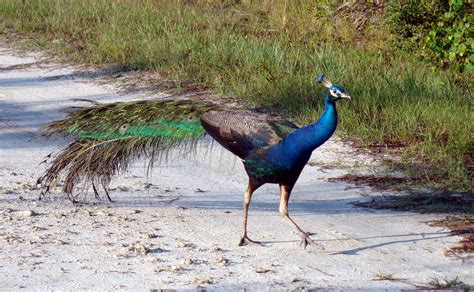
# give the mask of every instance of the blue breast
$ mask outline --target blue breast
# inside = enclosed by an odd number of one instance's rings
[[[289,134],[279,143],[268,148],[264,151],[252,155],[246,159],[246,165],[247,171],[256,177],[265,178],[278,181],[280,176],[290,175],[298,177],[304,166],[310,158],[312,151],[321,145],[331,137],[335,130],[337,125],[337,113],[334,101],[330,101],[328,97],[325,98],[325,110],[320,119],[316,122],[294,131]]]

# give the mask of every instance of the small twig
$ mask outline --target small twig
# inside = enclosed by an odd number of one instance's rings
[[[164,204],[169,204],[179,199],[180,198],[178,195],[177,197],[166,201],[160,201],[166,203]]]

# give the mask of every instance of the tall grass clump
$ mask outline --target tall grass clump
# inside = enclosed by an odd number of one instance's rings
[[[51,50],[58,55],[71,60],[96,64],[110,64],[138,70],[153,70],[171,79],[195,84],[221,94],[236,97],[252,105],[273,107],[282,110],[303,122],[314,120],[321,112],[323,90],[314,84],[314,78],[321,71],[336,83],[342,85],[354,97],[353,102],[340,106],[341,127],[343,135],[363,145],[403,145],[399,166],[434,186],[472,191],[474,145],[472,107],[472,82],[453,73],[434,72],[411,56],[398,52],[389,45],[391,36],[383,26],[383,14],[372,16],[372,20],[362,31],[354,29],[347,17],[338,16],[335,1],[272,1],[197,1],[135,1],[131,0],[111,1],[101,0],[71,1],[63,0],[23,1],[5,0],[0,3],[0,31],[11,31],[30,36],[27,43]]]

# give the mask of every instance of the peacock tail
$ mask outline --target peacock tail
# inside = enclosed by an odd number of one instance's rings
[[[71,197],[76,185],[82,181],[86,184],[92,184],[96,193],[95,185],[100,184],[106,189],[112,176],[127,169],[132,160],[145,157],[149,159],[149,168],[153,167],[153,162],[164,155],[171,148],[179,148],[190,150],[205,133],[199,119],[204,112],[218,108],[215,104],[207,103],[202,101],[180,100],[143,100],[132,102],[123,102],[107,104],[99,104],[89,108],[80,109],[72,112],[64,119],[47,124],[44,128],[43,136],[49,138],[61,136],[73,139],[66,148],[54,156],[47,169],[41,176],[38,181],[44,191],[48,192],[52,184],[64,174],[64,182],[63,191]]]

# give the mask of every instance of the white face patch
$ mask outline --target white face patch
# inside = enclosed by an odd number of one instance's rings
[[[331,88],[330,93],[333,97],[341,97],[342,93],[338,90],[336,89],[332,89]]]

